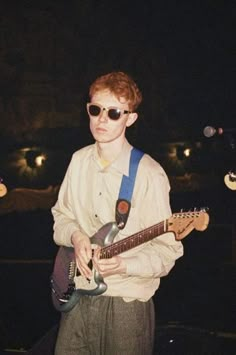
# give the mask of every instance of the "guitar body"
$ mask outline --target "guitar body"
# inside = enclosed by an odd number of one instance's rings
[[[95,270],[93,272],[93,279],[91,282],[81,276],[77,267],[74,254],[74,248],[70,247],[61,246],[58,251],[55,261],[53,272],[51,278],[52,300],[55,308],[60,311],[67,312],[73,308],[78,301],[81,295],[99,295],[105,292],[107,287],[101,275]],[[91,239],[91,244],[99,245],[101,247],[111,245],[119,230],[115,222],[110,222],[103,226]],[[74,280],[75,276],[77,276],[84,280],[84,288],[76,289],[75,281]],[[92,261],[89,265],[92,270]]]

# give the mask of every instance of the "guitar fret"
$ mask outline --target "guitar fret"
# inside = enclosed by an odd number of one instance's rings
[[[101,251],[100,257],[103,258],[107,259],[129,250],[142,244],[149,241],[158,236],[164,232],[164,223],[162,222],[158,224],[157,224],[131,236],[107,246],[103,247]]]

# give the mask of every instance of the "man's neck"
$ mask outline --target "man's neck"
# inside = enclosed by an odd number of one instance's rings
[[[103,160],[109,162],[111,162],[115,160],[122,150],[125,139],[121,142],[119,141],[118,143],[117,141],[106,143],[101,143],[97,142],[98,152],[99,157]]]

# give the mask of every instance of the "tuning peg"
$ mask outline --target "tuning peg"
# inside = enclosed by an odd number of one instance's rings
[[[201,207],[200,210],[201,212],[205,212],[209,211],[209,207]]]

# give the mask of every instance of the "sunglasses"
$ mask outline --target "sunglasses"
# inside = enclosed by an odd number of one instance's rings
[[[108,117],[112,120],[118,120],[123,114],[127,114],[132,112],[131,111],[123,110],[116,107],[111,107],[105,108],[98,104],[88,103],[87,106],[87,111],[89,115],[96,117],[101,115],[104,110],[108,112],[107,113]]]

